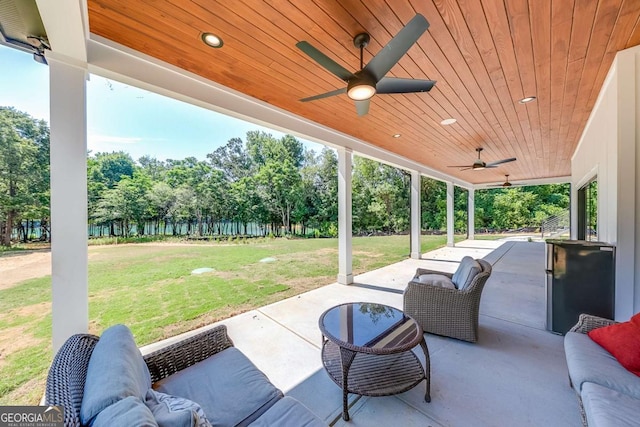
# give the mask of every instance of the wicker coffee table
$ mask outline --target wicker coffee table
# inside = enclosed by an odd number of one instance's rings
[[[406,315],[400,310],[385,305],[361,302],[338,305],[324,312],[319,319],[319,326],[322,333],[322,360],[325,368],[331,378],[343,391],[343,420],[349,421],[348,404],[348,393],[370,396],[387,396],[407,391],[426,379],[425,401],[430,402],[430,358],[422,330],[414,319]],[[412,349],[418,345],[422,348],[426,361],[424,368]]]

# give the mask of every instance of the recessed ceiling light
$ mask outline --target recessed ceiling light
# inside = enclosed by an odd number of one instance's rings
[[[398,138],[401,137],[401,134],[397,133],[391,136],[394,138]]]
[[[457,122],[457,119],[453,118],[449,118],[442,120],[440,123],[443,125],[449,125],[453,124]]]
[[[533,101],[537,98],[534,96],[528,96],[530,97],[521,98],[523,99],[519,100],[519,103],[522,104],[528,103]]]
[[[215,48],[219,48],[223,46],[223,40],[218,36],[212,33],[206,32],[204,33],[203,33],[201,37],[203,42],[209,46]]]

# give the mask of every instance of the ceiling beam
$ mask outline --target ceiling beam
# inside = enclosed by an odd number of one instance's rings
[[[72,62],[86,63],[87,59],[87,49],[86,44],[88,37],[88,16],[86,0],[36,0],[39,12],[46,31],[47,37],[53,51],[59,58],[62,57],[72,58]]]

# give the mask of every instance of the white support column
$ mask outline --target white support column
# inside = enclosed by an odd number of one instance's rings
[[[411,171],[411,209],[410,248],[411,258],[416,259],[421,259],[421,174],[417,171]]]
[[[467,239],[474,240],[475,230],[475,190],[472,188],[468,190],[468,232]]]
[[[68,337],[76,333],[87,333],[89,324],[88,307],[88,262],[87,239],[87,191],[86,90],[87,70],[81,66],[71,64],[52,55],[47,57],[50,74],[50,162],[51,186],[52,321],[53,349],[54,354]]]
[[[352,150],[344,148],[337,149],[338,157],[338,214],[339,252],[338,256],[339,260],[339,270],[337,279],[338,283],[347,285],[353,283],[352,264]]]
[[[447,246],[454,246],[454,184],[450,182],[447,182]]]

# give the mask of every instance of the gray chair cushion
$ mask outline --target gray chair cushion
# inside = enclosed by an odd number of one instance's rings
[[[306,408],[303,404],[291,397],[286,396],[274,405],[257,420],[250,424],[250,427],[271,427],[275,426],[282,427],[327,427],[327,424],[324,423]]]
[[[95,418],[91,427],[105,427],[126,426],[149,427],[158,427],[151,410],[138,398],[133,396],[129,396],[103,409]]]
[[[589,427],[615,427],[638,426],[640,421],[640,400],[619,392],[593,383],[588,382],[583,384],[581,396]]]
[[[461,261],[456,271],[452,277],[452,281],[456,286],[457,289],[462,290],[464,289],[473,281],[474,277],[482,271],[482,268],[478,262],[469,256],[465,256]]]
[[[640,378],[627,370],[609,353],[585,334],[574,332],[568,332],[565,336],[564,342],[565,352],[570,377],[576,391],[581,392],[585,383],[590,382],[622,392],[636,398],[640,399]]]
[[[438,274],[423,274],[418,277],[415,281],[425,284],[429,284],[433,286],[437,286],[445,288],[456,289],[456,287],[450,278],[446,276]]]
[[[174,374],[154,384],[154,389],[167,394],[184,397],[199,404],[213,426],[235,426],[244,422],[248,424],[253,421],[281,398],[282,394],[254,364],[241,352],[233,347],[225,350]]]
[[[151,387],[150,375],[147,367],[129,329],[123,325],[115,325],[104,331],[93,351],[88,365],[80,416],[83,424],[89,424],[92,419],[105,408],[118,401],[130,396],[136,397],[143,400],[147,390]]]
[[[150,389],[146,393],[145,403],[152,412],[156,421],[160,427],[212,427],[202,409],[197,403],[185,398],[166,394]]]

